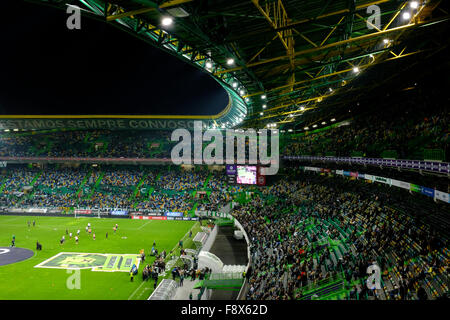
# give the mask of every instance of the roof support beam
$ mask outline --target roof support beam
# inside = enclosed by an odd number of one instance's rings
[[[284,27],[284,29],[288,28],[292,28],[297,26],[301,24],[313,21],[320,19],[327,18],[331,16],[338,15],[345,15],[351,12],[350,11],[349,9],[342,9],[344,10],[340,10],[320,15],[314,18],[300,20],[292,23]],[[392,0],[377,0],[379,1],[374,1],[356,6],[355,9],[356,11],[367,8],[368,7],[372,5],[375,5],[388,2]],[[278,31],[280,30],[275,30]]]
[[[153,11],[157,10],[158,8],[161,9],[172,7],[189,2],[191,2],[194,0],[170,0],[165,2],[158,6],[155,2],[155,6],[143,8],[126,12],[109,16],[105,17],[107,21],[111,21],[124,18]]]
[[[377,37],[391,33],[402,31],[408,29],[425,25],[429,25],[445,21],[449,19],[447,15],[446,17],[436,19],[429,21],[417,23],[412,23],[397,27],[386,30],[379,31],[357,37],[348,39],[325,45],[316,48],[312,48],[297,52],[294,53],[294,56],[297,56],[306,54],[313,53],[342,45],[365,40],[370,40]],[[290,57],[286,55],[276,57],[262,61],[251,63],[245,66],[247,68],[255,67],[257,66],[274,62],[289,58]],[[237,71],[244,69],[244,67],[237,67],[219,71],[215,74],[227,73]]]
[[[323,45],[333,33],[337,28],[342,21],[343,21],[346,16],[344,16],[346,15],[342,16],[338,23],[336,24],[330,32],[320,44],[320,46],[324,46]]]
[[[266,110],[265,113],[288,107],[293,105],[298,104],[314,101],[318,102],[322,100],[324,96],[317,96],[312,98],[304,99],[293,100],[292,102],[285,104],[280,105]],[[384,60],[378,63],[390,61],[421,53],[426,51],[430,51],[432,49],[427,49],[425,50],[419,50],[412,52],[403,54],[399,54],[393,57]],[[262,118],[252,120],[259,121],[265,119],[271,118],[286,114],[300,112],[299,110],[290,112],[282,113],[277,113],[270,115],[268,115]],[[352,67],[348,69],[336,72],[333,74],[328,74],[317,78],[329,77],[330,76],[352,71]],[[359,68],[362,69],[369,67],[371,65],[370,63],[365,65],[360,65]],[[303,81],[304,83],[313,81],[317,79],[311,79]],[[305,110],[306,112],[306,107]]]
[[[278,34],[274,36],[271,40],[266,43],[264,47],[257,52],[247,63],[248,64],[250,63],[264,51],[278,36]]]
[[[406,0],[399,8],[397,11],[388,23],[383,29],[383,31],[388,29],[388,28],[400,13],[407,4]]]
[[[251,0],[255,6],[266,19],[273,28],[275,29],[286,26],[290,21],[288,17],[287,13],[281,0],[279,0],[270,4],[266,3],[265,9],[261,7],[258,0]],[[295,82],[295,71],[294,56],[295,52],[294,45],[294,40],[292,32],[292,29],[281,31],[276,33],[285,48],[288,56],[289,57],[291,73],[288,80],[288,83],[291,84]],[[302,35],[306,39],[310,42],[311,41]]]
[[[322,66],[315,76],[311,79],[308,79],[295,82],[294,85],[295,86],[313,81],[322,79],[336,75],[342,74],[343,73],[352,71],[352,69],[347,69],[334,72],[326,74],[319,76],[319,75],[328,64],[341,63],[345,62],[349,60],[353,60],[373,54],[373,55],[381,53],[389,49],[378,50],[369,52],[362,55],[354,56],[345,59],[341,59],[341,60],[328,63]],[[275,92],[286,88],[289,85],[284,85],[272,88],[265,92],[270,93]],[[243,96],[244,98],[259,95],[264,92],[256,92],[254,93]],[[295,88],[295,91],[305,88],[304,86],[299,88]]]

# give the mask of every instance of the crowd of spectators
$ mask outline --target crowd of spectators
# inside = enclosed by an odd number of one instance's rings
[[[135,209],[139,210],[143,210],[159,212],[185,212],[191,210],[193,206],[192,198],[188,192],[171,193],[155,192],[149,196],[147,201],[141,201],[136,205]]]
[[[444,159],[448,156],[449,128],[448,97],[438,100],[433,96],[439,94],[439,89],[425,91],[418,91],[379,101],[366,104],[364,113],[355,114],[346,124],[313,133],[309,131],[298,134],[283,133],[280,138],[282,143],[281,155],[320,155],[382,157],[394,157],[419,160],[424,159],[424,149],[443,151]],[[139,158],[170,159],[173,146],[179,141],[171,142],[172,130],[66,130],[50,132],[1,132],[0,137],[0,157],[13,156],[85,157],[118,158]],[[201,141],[204,146],[209,143]],[[193,139],[190,145],[194,145]]]
[[[227,193],[226,180],[222,178],[212,182],[212,180],[221,175],[213,172],[207,184],[209,170],[185,170],[177,168],[171,170],[167,167],[153,168],[149,170],[131,166],[123,168],[106,167],[102,169],[95,167],[66,167],[62,168],[52,167],[42,168],[13,167],[4,170],[3,175],[2,190],[0,194],[0,205],[4,207],[72,208],[95,209],[123,209],[131,211],[135,210],[143,213],[156,212],[188,212],[194,208],[195,203],[201,204],[199,208],[207,210],[217,210],[218,206],[223,204],[231,199],[231,195]],[[209,195],[201,199],[195,196],[196,192],[204,188],[206,183]]]
[[[277,199],[271,203],[260,197],[255,197],[251,202],[234,210],[232,214],[240,221],[250,238],[252,263],[247,299],[304,299],[303,288],[311,289],[321,281],[340,277],[346,280],[344,285],[348,293],[344,298],[351,299],[430,299],[443,295],[448,289],[448,269],[449,265],[448,234],[440,234],[431,226],[416,216],[415,209],[402,213],[389,206],[396,201],[391,192],[381,193],[371,191],[371,185],[339,178],[331,178],[313,174],[303,174],[293,180],[283,180],[266,189],[263,193],[275,195]],[[367,268],[376,261],[383,272],[383,289],[370,291],[366,286]]]
[[[51,207],[62,208],[67,208],[75,206],[76,202],[74,196],[87,173],[86,169],[74,168],[61,168],[57,170],[44,170],[39,175],[35,183],[36,187],[31,196],[29,197],[24,197],[20,205],[24,207],[37,207],[46,208]]]
[[[165,130],[136,131],[124,130],[120,131],[100,130],[63,130],[65,131],[39,132],[9,132],[0,134],[0,156],[9,157],[34,157],[38,156],[45,157],[94,157],[117,158],[170,158],[170,145],[176,143],[170,141],[171,131]]]
[[[225,205],[231,201],[232,201],[232,197],[231,193],[222,191],[211,191],[199,204],[197,207],[198,210],[203,211],[218,211]]]
[[[346,299],[413,299],[436,298],[448,289],[448,272],[450,253],[448,249],[448,204],[436,203],[428,198],[426,203],[402,190],[340,177],[332,177],[309,173],[291,167],[282,170],[277,182],[270,186],[261,188],[253,187],[251,201],[232,210],[232,215],[239,220],[250,237],[252,266],[249,276],[248,299],[304,299],[303,290],[327,279],[345,278]],[[187,212],[198,202],[197,210],[214,210],[232,200],[233,195],[250,189],[240,185],[228,185],[224,172],[218,171],[171,169],[164,167],[147,170],[140,168],[45,167],[43,168],[15,166],[3,170],[0,197],[0,205],[4,207],[44,207],[115,208],[163,212]],[[375,262],[381,267],[385,284],[382,289],[369,290],[364,282],[367,278],[366,269]],[[204,188],[201,199],[194,192]],[[32,189],[27,191],[23,188],[32,185]]]
[[[32,148],[36,142],[32,136],[20,136],[16,134],[0,134],[0,156],[15,156],[19,157],[30,156],[34,150]]]
[[[164,189],[178,191],[187,191],[196,190],[202,188],[205,182],[208,175],[208,171],[198,171],[200,172],[192,171],[186,171],[172,170],[168,172],[164,172],[156,183],[156,187],[159,189]]]
[[[23,186],[27,186],[31,183],[37,172],[36,170],[22,170],[18,168],[13,169],[8,171],[8,175],[5,178],[4,184],[5,186],[4,188],[5,192],[9,192],[22,191]]]
[[[5,207],[12,206],[34,207],[79,208],[119,208],[146,212],[153,211],[161,211],[185,212],[192,210],[196,204],[196,210],[207,211],[216,211],[231,201],[236,195],[242,194],[252,186],[228,184],[227,177],[223,171],[189,170],[165,167],[146,169],[132,166],[115,168],[108,166],[101,169],[97,167],[48,167],[43,169],[22,167],[13,167],[3,170],[0,199],[0,204]],[[368,167],[360,168],[349,168],[382,176],[394,178],[424,186],[438,189],[444,192],[448,190],[448,179],[391,170]],[[295,167],[295,163],[286,163],[293,166],[280,169],[280,174],[292,173],[302,171]],[[279,197],[276,190],[261,188],[262,193],[271,197]],[[406,178],[401,175],[410,174]]]
[[[287,136],[282,154],[289,155],[351,156],[355,154],[368,157],[383,157],[383,152],[389,150],[395,151],[399,159],[408,159],[423,160],[423,149],[439,149],[444,151],[444,156],[447,155],[449,141],[449,114],[447,108],[449,101],[441,101],[437,103],[433,96],[435,92],[429,92],[421,92],[407,98],[402,96],[395,101],[388,99],[375,107],[366,106],[370,110],[363,115],[355,116],[349,124],[336,127],[314,133],[307,132],[302,135],[294,136]]]

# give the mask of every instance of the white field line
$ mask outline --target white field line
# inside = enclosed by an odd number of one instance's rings
[[[142,286],[142,285],[146,283],[147,282],[142,282],[140,286],[129,296],[128,300],[132,300],[131,299]],[[196,222],[189,230],[184,236],[181,240],[184,241],[184,240],[192,229],[196,226],[198,222]],[[178,245],[178,243],[177,243],[171,251],[175,250]],[[166,271],[166,275],[167,273],[169,271]]]
[[[139,287],[129,296],[128,300],[132,300],[131,299],[142,286],[142,285],[146,283],[144,280]]]
[[[184,241],[188,235],[189,233],[199,222],[196,222],[190,229],[183,237],[181,240]],[[177,243],[171,251],[173,251],[178,247],[178,243]],[[168,272],[169,271],[166,271],[166,275]],[[176,262],[175,260],[175,264],[178,260],[178,258]]]
[[[41,265],[44,264],[49,261],[52,260],[57,257],[64,253],[65,252],[61,252],[57,254],[56,255],[51,257],[35,266],[33,267],[36,268],[42,268]]]
[[[149,221],[147,222],[141,226],[136,229],[141,229],[149,223],[152,221]]]

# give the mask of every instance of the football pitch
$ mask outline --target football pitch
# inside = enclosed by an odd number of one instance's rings
[[[145,264],[151,264],[155,258],[149,255],[154,241],[159,252],[164,250],[168,253],[176,247],[175,254],[179,257],[178,242],[182,239],[185,248],[194,246],[188,235],[190,229],[194,235],[201,229],[197,221],[171,221],[149,220],[49,217],[0,216],[0,246],[7,249],[0,249],[0,263],[7,256],[1,252],[9,251],[13,234],[16,239],[16,247],[30,249],[33,253],[30,258],[17,262],[0,266],[0,300],[72,300],[140,300],[147,299],[153,291],[154,280],[143,282],[141,272]],[[145,262],[139,264],[139,273],[131,283],[129,274],[131,264],[139,262],[138,255],[143,248],[146,254]],[[91,224],[92,234],[84,230],[89,222]],[[42,244],[42,251],[36,251],[36,241]],[[77,245],[75,239],[76,231],[80,230],[79,240]],[[66,241],[60,245],[60,240],[64,234]],[[113,228],[117,222],[118,230],[114,233]],[[65,232],[72,232],[72,240]],[[32,220],[37,222],[33,228]],[[32,222],[29,228],[27,221]],[[95,232],[96,240],[92,239]],[[171,276],[169,270],[167,277]],[[158,283],[162,280],[160,275]]]

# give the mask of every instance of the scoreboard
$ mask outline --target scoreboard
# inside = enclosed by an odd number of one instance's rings
[[[255,166],[237,166],[237,174],[236,178],[237,184],[246,184],[255,185],[257,181],[257,167]]]
[[[228,183],[233,184],[238,183],[236,184],[253,185],[265,185],[265,176],[261,175],[259,166],[232,165],[226,165],[226,172],[228,179]]]

